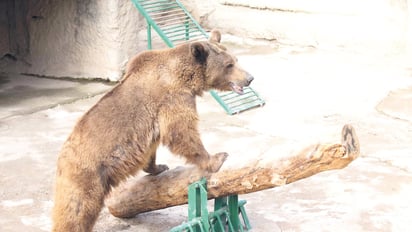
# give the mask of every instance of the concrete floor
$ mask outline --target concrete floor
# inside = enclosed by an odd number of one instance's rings
[[[230,155],[227,163],[232,165],[248,157],[275,156],[287,156],[307,145],[319,142],[340,142],[340,130],[344,124],[351,123],[357,131],[361,145],[361,156],[345,169],[321,173],[311,177],[282,187],[240,196],[248,201],[246,208],[254,231],[409,231],[411,226],[412,204],[412,72],[401,58],[380,56],[369,57],[338,50],[329,51],[306,47],[263,45],[234,49],[242,65],[256,77],[252,85],[266,101],[266,106],[231,116],[227,115],[208,93],[198,100],[198,109],[201,119],[200,126],[205,146],[212,153],[226,150]],[[112,86],[107,83],[47,79],[27,76],[0,74],[0,231],[49,231],[51,227],[50,215],[56,158],[61,146],[69,134],[77,119],[99,99]],[[94,231],[166,231],[186,220],[186,206],[180,206],[142,214],[132,219],[117,219],[103,209]],[[158,153],[159,163],[168,163],[171,168],[185,164],[162,147]]]

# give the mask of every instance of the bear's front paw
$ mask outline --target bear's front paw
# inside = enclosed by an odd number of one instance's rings
[[[227,159],[228,155],[226,152],[222,152],[215,154],[216,155],[210,157],[209,164],[207,170],[208,171],[213,173],[219,171],[219,170],[225,161]]]

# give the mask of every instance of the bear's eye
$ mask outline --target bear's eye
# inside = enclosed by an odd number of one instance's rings
[[[226,67],[228,68],[232,68],[234,66],[231,62],[229,65],[228,63]]]

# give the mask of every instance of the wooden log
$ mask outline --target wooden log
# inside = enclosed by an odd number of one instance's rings
[[[187,188],[189,184],[194,182],[205,176],[207,179],[208,199],[235,194],[245,194],[288,184],[324,171],[336,169],[341,169],[345,167],[359,156],[359,142],[353,127],[349,125],[345,125],[342,130],[342,140],[340,144],[320,144],[312,145],[302,150],[295,155],[285,158],[274,163],[265,162],[265,160],[233,169],[223,169],[216,173],[204,173],[195,167],[182,167],[167,171],[155,176],[148,175],[138,179],[131,180],[126,184],[114,189],[106,203],[112,215],[123,218],[132,217],[137,214],[150,211],[183,204],[187,204]]]

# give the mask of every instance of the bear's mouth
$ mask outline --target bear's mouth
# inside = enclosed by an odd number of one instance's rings
[[[231,89],[238,94],[241,95],[244,93],[243,88],[244,87],[234,84],[236,83],[231,82],[230,85],[231,83]]]

